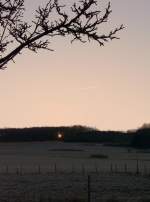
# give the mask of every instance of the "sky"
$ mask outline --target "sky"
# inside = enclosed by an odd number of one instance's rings
[[[21,127],[44,126],[76,125],[77,124],[95,127],[101,130],[124,130],[133,129],[150,122],[150,61],[150,23],[149,25],[150,14],[149,10],[150,6],[150,0],[111,0],[112,12],[109,23],[106,25],[106,29],[111,29],[123,23],[126,28],[122,31],[118,33],[120,40],[115,40],[105,45],[105,47],[101,47],[95,42],[84,44],[78,42],[71,44],[69,38],[56,38],[51,40],[51,47],[55,50],[54,52],[40,51],[37,55],[29,51],[24,51],[15,59],[15,63],[9,63],[8,67],[5,71],[0,71],[0,127]],[[29,20],[33,18],[31,13],[42,0],[31,1],[25,0]],[[101,1],[102,9],[107,2],[106,0]],[[105,28],[101,27],[102,33]]]

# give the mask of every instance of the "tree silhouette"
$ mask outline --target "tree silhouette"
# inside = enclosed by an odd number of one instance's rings
[[[35,12],[35,18],[30,24],[24,21],[24,15],[25,9],[24,4],[24,0],[0,0],[0,69],[3,69],[7,67],[7,63],[12,60],[13,62],[16,55],[20,54],[23,49],[26,48],[32,51],[36,52],[40,49],[46,49],[52,51],[49,46],[51,41],[54,36],[67,36],[71,34],[72,38],[71,42],[77,40],[84,43],[93,40],[99,43],[100,47],[104,45],[104,43],[114,39],[118,39],[116,33],[124,28],[123,25],[111,31],[107,34],[99,33],[99,26],[104,23],[107,22],[109,17],[112,12],[110,2],[109,3],[103,14],[97,8],[97,0],[82,0],[77,3],[74,3],[70,9],[69,14],[65,10],[66,5],[60,5],[58,0],[49,0],[45,7],[39,7]]]

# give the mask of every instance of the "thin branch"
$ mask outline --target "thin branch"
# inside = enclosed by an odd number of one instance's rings
[[[4,4],[0,1],[0,27],[3,31],[0,37],[0,51],[1,55],[0,62],[0,69],[6,68],[7,63],[12,60],[25,48],[30,50],[36,52],[41,49],[49,50],[52,51],[52,50],[49,46],[51,41],[54,36],[66,36],[70,35],[74,38],[70,41],[73,42],[77,40],[83,43],[93,40],[99,43],[100,46],[102,46],[107,42],[114,39],[120,39],[116,35],[120,30],[125,29],[123,25],[105,34],[99,32],[100,25],[107,22],[112,11],[111,8],[110,1],[103,15],[101,11],[97,9],[97,0],[81,0],[77,5],[75,2],[71,8],[72,14],[67,14],[65,11],[65,5],[60,5],[57,0],[49,0],[45,7],[39,7],[36,11],[34,20],[32,20],[32,24],[30,25],[26,22],[23,21],[24,5],[24,0],[4,0]],[[18,45],[10,53],[6,53],[12,43]],[[54,13],[57,14],[57,19],[52,18]]]

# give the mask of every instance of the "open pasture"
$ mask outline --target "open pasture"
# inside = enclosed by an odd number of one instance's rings
[[[32,142],[28,143],[0,143],[0,201],[11,202],[25,202],[29,201],[34,202],[61,202],[66,201],[71,202],[75,201],[84,202],[100,202],[113,201],[112,198],[116,201],[127,202],[141,202],[150,200],[150,154],[148,150],[143,151],[130,148],[104,146],[100,144],[88,143],[75,143],[53,142]],[[90,176],[90,183],[88,180]]]
[[[54,142],[26,142],[24,143],[0,143],[0,173],[13,173],[17,172],[28,173],[33,173],[40,172],[44,173],[53,172],[96,172],[133,172],[133,173],[138,171],[144,174],[150,174],[150,154],[148,150],[137,150],[130,148],[120,147],[116,147],[104,146],[100,144],[90,143],[76,143]]]

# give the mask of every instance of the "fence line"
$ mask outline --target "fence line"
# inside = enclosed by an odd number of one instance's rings
[[[90,168],[84,164],[83,164],[80,166],[75,166],[73,163],[70,168],[63,166],[63,167],[55,163],[48,166],[39,165],[33,166],[26,166],[20,165],[18,166],[0,165],[0,174],[14,174],[18,175],[29,174],[46,174],[55,173],[53,174],[62,173],[82,173],[83,175],[86,174],[94,173],[99,174],[99,173],[114,174],[120,173],[121,174],[146,175],[150,175],[150,167],[145,164],[141,166],[140,165],[138,160],[137,160],[134,167],[135,168],[131,167],[126,163],[124,165],[120,166],[120,164],[116,164],[111,163],[107,168],[101,169],[100,168],[98,165],[94,165],[92,166],[94,167]]]

